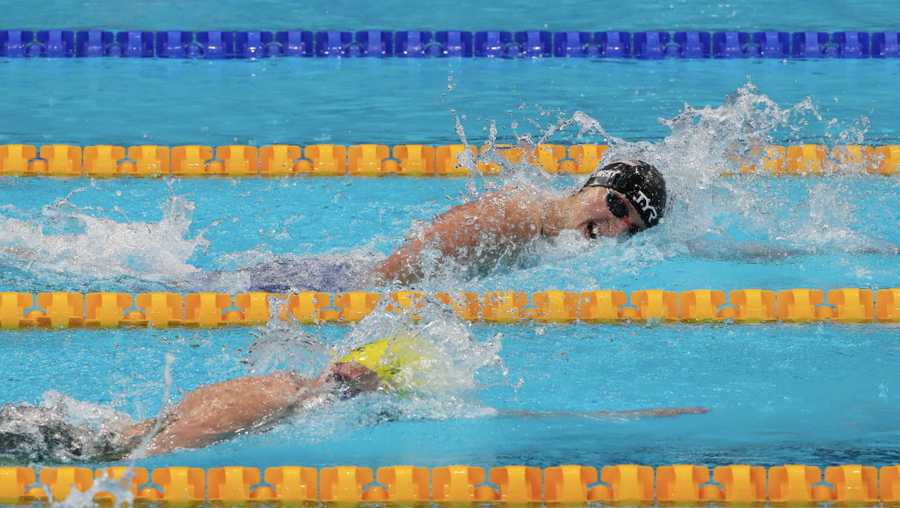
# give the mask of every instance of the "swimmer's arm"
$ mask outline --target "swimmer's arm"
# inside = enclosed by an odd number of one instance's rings
[[[654,408],[633,410],[613,411],[605,411],[571,412],[567,411],[553,412],[529,411],[525,410],[507,410],[498,412],[498,416],[506,416],[532,418],[556,418],[567,417],[586,418],[609,419],[632,419],[650,417],[672,417],[686,415],[701,414],[705,414],[709,412],[709,408],[699,407],[674,407],[670,408]]]
[[[693,256],[724,260],[735,260],[768,262],[786,259],[793,257],[815,255],[823,253],[822,249],[778,246],[765,245],[751,242],[728,242],[716,243],[701,241],[687,242],[688,251]],[[883,246],[849,246],[842,248],[841,252],[857,254],[900,255],[900,247],[885,245]]]
[[[437,248],[441,255],[463,264],[470,263],[489,251],[525,243],[539,234],[538,226],[528,227],[539,222],[539,210],[535,218],[535,211],[524,194],[518,200],[514,191],[502,193],[487,194],[475,201],[454,207],[436,218],[429,227],[419,234],[407,240],[402,246],[375,269],[376,275],[384,282],[414,283],[424,277],[423,251],[428,248]]]
[[[293,408],[307,399],[318,394],[318,384],[290,373],[278,373],[265,376],[240,378],[201,387],[185,395],[181,402],[170,411],[160,417],[164,419],[161,431],[150,439],[147,453],[152,455],[164,453],[180,448],[199,448],[233,436],[243,431],[254,429],[282,418]],[[135,432],[145,431],[153,426],[146,421],[134,425]]]
[[[755,261],[775,261],[805,254],[804,250],[784,247],[776,247],[746,242],[740,243],[733,242],[711,243],[700,241],[687,242],[688,250],[692,256],[714,259]]]

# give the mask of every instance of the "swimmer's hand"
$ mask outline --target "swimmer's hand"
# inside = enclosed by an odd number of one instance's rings
[[[382,382],[376,373],[366,367],[353,362],[337,362],[329,367],[319,379],[319,383],[329,385],[329,389],[343,398],[349,398],[364,392],[369,392],[377,390]]]
[[[497,416],[507,416],[533,418],[573,417],[580,418],[615,419],[633,419],[649,417],[672,417],[686,415],[707,414],[710,410],[706,407],[673,407],[671,408],[654,408],[631,410],[616,411],[562,412],[538,412],[518,410],[499,411]]]

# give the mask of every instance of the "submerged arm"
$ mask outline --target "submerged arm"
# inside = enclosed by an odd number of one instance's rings
[[[587,418],[610,419],[629,419],[649,417],[670,417],[695,414],[705,414],[709,412],[709,408],[699,407],[674,407],[670,408],[654,408],[633,410],[611,411],[592,411],[584,412],[562,411],[555,412],[551,411],[546,412],[521,410],[508,410],[499,412],[497,416],[506,416],[536,418],[557,418],[568,417]]]
[[[690,241],[687,245],[688,251],[694,256],[713,259],[730,260],[759,261],[763,262],[776,261],[798,256],[805,256],[821,254],[828,251],[822,248],[775,246],[751,242],[724,242]],[[900,251],[900,247],[888,245],[879,246],[867,245],[853,246],[849,245],[840,247],[839,252],[851,254],[864,254],[897,255]]]
[[[540,234],[540,206],[530,193],[519,191],[488,194],[473,202],[454,207],[438,217],[422,232],[410,238],[395,252],[376,268],[376,274],[384,282],[414,283],[425,276],[423,253],[426,249],[436,249],[440,255],[462,264],[481,261],[488,261],[499,256],[506,250],[519,247]]]

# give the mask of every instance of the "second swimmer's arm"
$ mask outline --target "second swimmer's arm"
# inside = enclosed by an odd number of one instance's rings
[[[709,412],[709,409],[704,407],[669,407],[667,408],[654,408],[631,410],[609,411],[593,411],[583,412],[565,411],[549,412],[520,410],[507,410],[497,412],[498,416],[506,416],[536,418],[565,417],[595,418],[606,419],[629,419],[649,417],[670,417],[695,414],[705,414]]]
[[[424,231],[410,238],[395,252],[378,266],[375,271],[382,282],[408,284],[421,280],[425,273],[423,251],[432,247],[441,255],[459,263],[469,263],[520,245],[537,236],[540,231],[540,205],[536,206],[534,197],[527,192],[507,191],[509,192],[488,194],[473,202],[454,207],[438,217]]]
[[[167,413],[160,417],[165,419],[161,430],[150,441],[147,451],[150,455],[164,453],[179,448],[199,448],[230,437],[240,432],[253,429],[281,418],[292,408],[307,398],[318,393],[316,382],[304,379],[290,373],[278,373],[265,376],[240,378],[204,386],[186,394],[180,403]],[[137,429],[150,429],[146,421],[136,425]]]

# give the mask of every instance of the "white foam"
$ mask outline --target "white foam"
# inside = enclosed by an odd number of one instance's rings
[[[84,278],[108,279],[119,276],[139,277],[145,280],[162,281],[182,277],[199,271],[188,262],[196,251],[208,246],[201,234],[191,237],[189,231],[194,205],[186,199],[173,197],[162,204],[163,218],[158,222],[143,222],[119,221],[87,214],[64,200],[44,208],[39,220],[25,220],[14,218],[0,218],[0,254],[8,260],[36,272],[48,271],[75,275]]]

